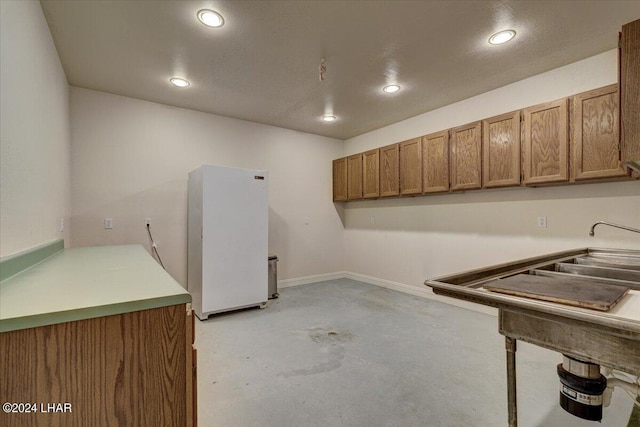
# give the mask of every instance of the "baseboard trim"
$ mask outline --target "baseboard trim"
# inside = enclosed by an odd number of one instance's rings
[[[285,288],[307,284],[325,281],[334,280],[345,278],[346,272],[342,271],[337,272],[305,276],[290,279],[278,280],[278,288]]]
[[[363,282],[370,284],[416,296],[444,303],[458,307],[490,315],[497,317],[498,313],[497,309],[483,305],[468,302],[449,297],[434,294],[430,288],[426,287],[420,288],[402,283],[387,280],[351,272],[346,272],[345,278]]]
[[[346,272],[345,277],[357,281],[359,281],[389,289],[425,298],[431,298],[433,295],[428,288],[420,288],[397,282],[387,280],[352,272]]]
[[[417,287],[398,282],[391,281],[348,271],[340,271],[338,272],[321,274],[277,281],[279,288],[285,288],[294,286],[344,278],[362,282],[373,285],[423,298],[440,302],[462,308],[490,315],[497,317],[498,313],[497,309],[483,305],[434,294],[431,289],[426,287],[422,288]]]

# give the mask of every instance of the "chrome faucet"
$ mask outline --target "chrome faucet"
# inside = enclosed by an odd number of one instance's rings
[[[596,221],[591,227],[589,234],[590,236],[594,236],[595,234],[595,227],[599,224],[607,225],[613,227],[633,232],[640,233],[640,229],[638,229],[622,225],[611,223],[604,221]]]

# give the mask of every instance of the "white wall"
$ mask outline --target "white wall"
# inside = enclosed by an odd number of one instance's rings
[[[280,261],[278,268],[279,280],[340,271],[343,267],[343,239],[342,208],[332,203],[331,160],[343,155],[343,142],[339,140],[94,91],[71,87],[72,179],[72,246],[107,245],[139,243],[150,249],[143,219],[152,217],[152,231],[164,264],[173,276],[186,287],[187,173],[204,163],[269,170],[269,251],[278,254]],[[105,217],[113,218],[114,228],[108,231],[102,227]],[[310,217],[310,225],[303,224],[305,216]]]
[[[70,146],[68,102],[68,85],[39,2],[33,1],[0,1],[0,10],[0,174],[0,256],[7,256],[59,238],[64,238],[64,233],[59,232],[60,218],[68,218],[70,210],[70,179],[69,168]]]
[[[268,169],[270,173],[270,250],[280,255],[280,279],[286,279],[345,270],[420,287],[425,278],[544,252],[589,245],[640,248],[635,234],[602,228],[595,239],[586,235],[589,225],[598,218],[640,227],[640,182],[595,184],[542,188],[508,189],[422,197],[338,204],[331,203],[331,159],[609,84],[616,81],[616,52],[611,51],[348,140],[344,144],[337,140],[76,88],[69,89],[39,3],[1,1],[1,51],[0,256],[5,256],[66,235],[58,231],[60,218],[69,217],[72,198],[71,233],[66,242],[74,246],[139,243],[148,248],[143,219],[152,216],[153,231],[170,273],[184,284],[186,273],[186,173],[203,163]],[[104,231],[101,220],[106,217],[114,218],[114,230]],[[536,217],[547,215],[549,228],[537,229]],[[304,216],[311,217],[310,225],[304,226]]]
[[[586,246],[640,248],[640,235],[599,226],[595,239],[588,236],[589,227],[595,220],[606,220],[640,228],[640,181],[629,182],[589,184],[540,188],[519,188],[437,195],[389,200],[350,202],[345,204],[345,270],[380,279],[421,287],[425,279],[543,253]],[[345,141],[345,155],[351,154],[434,132],[610,84],[617,81],[616,51],[611,51],[495,90]],[[548,229],[537,229],[538,216],[548,216]]]

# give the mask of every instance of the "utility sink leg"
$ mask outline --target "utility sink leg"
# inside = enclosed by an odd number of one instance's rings
[[[507,372],[507,386],[508,408],[508,427],[517,427],[517,412],[516,389],[516,339],[508,337],[505,337]]]

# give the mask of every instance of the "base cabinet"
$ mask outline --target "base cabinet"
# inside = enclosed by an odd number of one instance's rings
[[[183,304],[164,307],[8,332],[0,333],[0,394],[3,402],[27,403],[35,404],[36,412],[22,413],[0,413],[0,426],[81,426],[195,426],[197,418],[194,337],[192,311]]]

